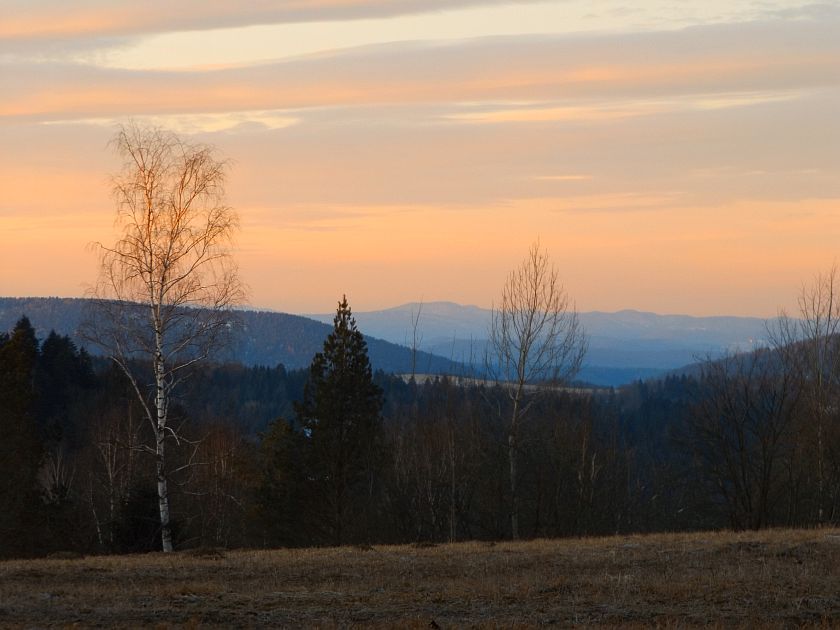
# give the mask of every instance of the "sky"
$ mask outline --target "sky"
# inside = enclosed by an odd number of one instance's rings
[[[0,0],[0,296],[81,296],[96,280],[96,256],[89,243],[116,241],[115,210],[107,182],[120,163],[108,144],[118,126],[131,121],[170,128],[191,142],[210,144],[231,163],[225,193],[242,222],[234,251],[252,306],[297,313],[330,312],[344,293],[357,312],[410,302],[445,300],[488,307],[498,298],[507,273],[523,259],[535,239],[548,252],[579,311],[631,309],[669,314],[774,316],[781,307],[794,312],[799,289],[837,261],[840,239],[840,3],[784,0],[556,0],[548,2],[486,0],[262,0],[246,3],[212,0],[123,2],[111,0]]]

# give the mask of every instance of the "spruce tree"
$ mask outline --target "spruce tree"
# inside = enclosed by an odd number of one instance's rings
[[[262,434],[259,452],[259,476],[254,498],[256,505],[261,539],[269,546],[293,546],[311,544],[311,526],[307,521],[308,509],[308,496],[306,463],[305,436],[282,417],[268,425],[266,432]]]
[[[338,545],[363,537],[370,520],[377,480],[377,465],[380,458],[382,426],[382,390],[374,384],[364,336],[358,329],[345,296],[339,303],[332,332],[325,341],[322,352],[316,354],[311,365],[302,403],[296,405],[298,420],[307,437],[308,463],[308,477],[313,487],[312,496],[324,534],[329,542]]]
[[[34,329],[27,318],[23,317],[17,323],[11,335],[0,335],[0,430],[3,436],[4,444],[0,458],[0,557],[14,555],[32,555],[38,550],[41,507],[37,477],[42,453],[34,412],[35,398],[34,382],[39,349]]]

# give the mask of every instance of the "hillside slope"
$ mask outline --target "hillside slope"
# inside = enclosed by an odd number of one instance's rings
[[[237,324],[232,344],[217,359],[240,362],[246,365],[259,365],[274,366],[281,363],[288,369],[296,369],[308,366],[316,352],[320,351],[324,340],[333,326],[300,316],[282,313],[238,310],[234,314]],[[76,298],[34,298],[0,298],[0,331],[10,330],[21,316],[26,315],[36,329],[37,335],[43,339],[51,330],[71,337],[77,344],[97,355],[98,350],[83,342],[78,334],[88,300]],[[366,336],[371,363],[375,369],[396,373],[410,372],[412,363],[411,352],[408,348],[370,336]],[[425,352],[419,352],[416,359],[418,370],[433,373],[457,372],[459,367],[447,359]],[[360,325],[362,333],[367,331]]]

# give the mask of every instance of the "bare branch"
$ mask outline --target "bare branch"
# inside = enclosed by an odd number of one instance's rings
[[[174,388],[182,381],[189,368],[207,358],[219,342],[227,324],[227,312],[245,297],[229,248],[239,224],[237,214],[224,203],[224,187],[227,163],[216,158],[212,147],[192,144],[161,128],[139,126],[133,123],[120,127],[111,144],[122,161],[121,170],[112,177],[112,192],[117,208],[116,224],[121,236],[112,247],[95,244],[100,257],[100,275],[95,291],[96,303],[85,331],[87,338],[101,346],[127,376],[151,424],[155,443],[152,450],[157,460],[157,481],[164,551],[171,551],[165,446],[168,437],[179,444],[183,441],[180,432],[169,426],[169,405]],[[148,377],[149,387],[139,385]]]
[[[508,446],[512,502],[511,519],[513,537],[518,539],[518,503],[517,470],[520,424],[533,403],[533,396],[539,394],[545,384],[555,385],[567,382],[575,376],[580,369],[587,347],[586,338],[574,307],[560,281],[557,269],[551,264],[548,256],[536,241],[531,247],[525,260],[511,272],[503,288],[500,302],[492,310],[489,334],[490,341],[486,364],[487,373],[507,391],[511,406],[508,433]]]

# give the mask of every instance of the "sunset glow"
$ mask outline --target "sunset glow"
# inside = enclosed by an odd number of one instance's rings
[[[792,1],[675,3],[481,1],[344,0],[238,3],[186,0],[176,13],[170,2],[79,2],[0,0],[0,296],[81,296],[96,274],[90,241],[114,241],[114,209],[107,178],[119,166],[108,145],[117,125],[131,120],[169,127],[193,141],[212,144],[231,162],[226,197],[243,221],[235,252],[253,306],[301,313],[330,311],[343,293],[360,312],[412,301],[444,300],[490,306],[508,273],[538,237],[556,263],[579,311],[632,308],[667,313],[770,316],[793,305],[801,284],[839,259],[840,243],[840,6]]]

